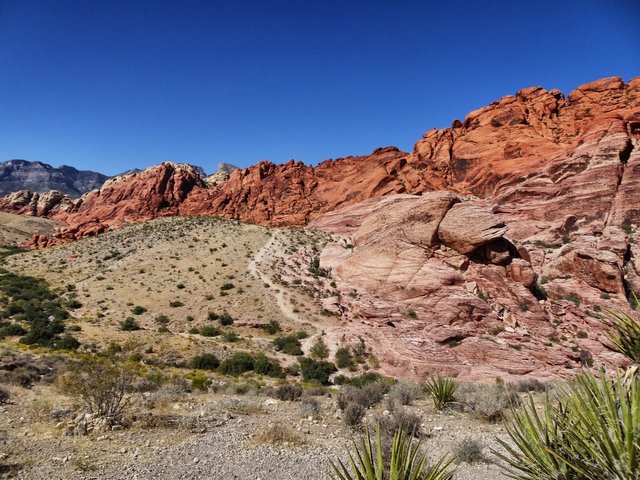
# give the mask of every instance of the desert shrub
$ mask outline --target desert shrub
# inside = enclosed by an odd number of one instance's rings
[[[376,437],[372,440],[368,428],[358,444],[354,441],[351,450],[347,452],[349,457],[348,467],[340,459],[337,464],[331,463],[333,474],[332,478],[336,480],[376,480],[380,479],[393,480],[450,480],[453,475],[451,470],[452,460],[441,459],[432,466],[428,465],[427,452],[421,453],[421,444],[408,434],[400,430],[395,434],[387,462],[384,457],[380,430],[376,430]]]
[[[475,417],[483,421],[494,422],[501,420],[506,412],[512,407],[517,406],[520,402],[520,398],[512,385],[496,384],[485,384],[477,383],[475,384],[466,384],[461,386],[456,393],[455,398],[465,411],[471,414]]]
[[[7,404],[11,396],[8,390],[4,388],[0,387],[0,405],[4,405]]]
[[[640,429],[640,382],[636,367],[631,367],[622,378],[619,373],[612,379],[604,370],[598,371],[598,377],[588,371],[577,377],[572,385],[560,393],[558,400],[554,401],[547,395],[538,410],[531,397],[522,409],[515,409],[505,426],[512,442],[499,441],[505,451],[493,451],[503,462],[502,467],[512,478],[525,479],[549,478],[590,480],[609,479],[637,479],[640,468],[640,444],[638,440]]]
[[[8,336],[19,336],[24,335],[28,332],[20,324],[12,322],[0,328],[0,339]]]
[[[144,307],[140,306],[134,306],[131,310],[132,314],[136,315],[140,315],[146,312],[148,310]]]
[[[226,342],[233,343],[237,342],[242,338],[235,332],[231,331],[227,331],[222,334],[222,340]]]
[[[106,417],[119,418],[129,404],[127,392],[131,390],[135,376],[130,369],[106,359],[92,358],[86,360],[81,364],[72,368],[62,377],[61,389],[75,400],[81,402],[91,413]]]
[[[464,462],[469,464],[483,462],[484,458],[482,451],[484,446],[479,441],[466,437],[454,447],[454,454],[455,458],[458,463]]]
[[[243,352],[237,352],[223,361],[219,368],[220,372],[227,375],[238,376],[246,372],[254,369],[254,358],[249,353]]]
[[[205,370],[213,370],[217,369],[220,364],[219,360],[214,354],[208,353],[203,353],[192,358],[191,365],[193,368]]]
[[[327,387],[323,386],[315,386],[305,389],[305,395],[310,396],[331,396],[330,390]]]
[[[527,393],[532,392],[544,392],[547,388],[547,384],[537,379],[533,378],[525,378],[527,379],[519,380],[515,385],[515,389],[519,392],[523,392]]]
[[[269,394],[273,397],[283,401],[293,401],[298,400],[302,396],[303,392],[302,387],[298,384],[294,384],[286,383],[270,389]]]
[[[336,350],[335,357],[336,366],[339,368],[346,368],[351,369],[355,367],[353,359],[351,355],[349,347],[341,347]]]
[[[169,306],[172,308],[176,308],[184,306],[184,303],[178,300],[174,301],[170,301],[169,303]]]
[[[378,404],[383,399],[384,395],[388,390],[388,386],[384,383],[380,382],[379,383],[369,384],[359,388],[351,385],[343,385],[340,389],[337,400],[339,408],[343,410],[351,403],[356,403],[363,406],[366,410]]]
[[[278,337],[272,341],[272,345],[274,346],[275,350],[285,354],[300,356],[304,353],[302,350],[300,341],[297,335],[289,335]]]
[[[170,321],[169,317],[163,314],[162,314],[155,316],[154,321],[164,327],[166,327],[170,322]]]
[[[308,416],[315,417],[319,414],[320,410],[320,403],[315,397],[307,395],[305,391],[305,395],[301,397],[299,409],[303,416],[308,417]]]
[[[343,423],[347,426],[351,427],[355,427],[360,425],[364,416],[366,412],[366,408],[362,405],[354,402],[350,402],[345,405],[342,416]]]
[[[390,387],[389,395],[390,399],[397,402],[401,405],[410,405],[423,394],[420,387],[417,383],[409,381],[400,381]]]
[[[397,431],[401,430],[413,436],[417,437],[421,437],[421,429],[422,419],[417,415],[410,412],[403,408],[398,408],[388,415],[376,415],[374,422],[382,432],[383,436],[387,436],[389,438],[393,438]]]
[[[210,337],[215,337],[221,335],[221,330],[218,328],[211,326],[204,326],[197,329],[195,329],[197,334],[198,333],[203,336]]]
[[[337,375],[335,378],[335,383],[338,385],[350,385],[354,386],[359,387],[372,383],[382,383],[386,384],[388,389],[388,380],[379,374],[375,372],[367,372],[357,376],[352,377],[348,377],[343,375]]]
[[[458,385],[454,378],[437,375],[426,380],[425,385],[428,392],[431,396],[435,407],[437,410],[441,410],[450,402],[454,400],[454,395],[458,387]]]
[[[132,317],[127,317],[126,319],[121,322],[120,323],[120,330],[125,331],[133,331],[140,330],[140,326],[138,322]]]
[[[220,290],[224,291],[233,289],[236,286],[232,283],[224,283],[220,288]]]
[[[262,413],[263,409],[259,402],[253,400],[233,398],[229,398],[220,403],[224,410],[230,413],[240,415],[252,415]]]
[[[318,337],[316,341],[312,346],[310,352],[311,357],[319,360],[324,359],[328,357],[328,349],[326,344],[322,338]]]
[[[219,323],[223,326],[229,326],[233,324],[234,323],[234,319],[228,313],[224,312],[223,314],[219,315],[217,319]]]
[[[202,374],[190,374],[186,376],[191,382],[191,388],[194,390],[198,390],[204,392],[208,390],[212,382],[206,375]]]
[[[272,335],[277,333],[281,331],[281,328],[279,322],[275,320],[271,320],[266,324],[262,326],[263,330],[268,334]]]
[[[334,364],[326,361],[317,361],[304,357],[299,359],[300,366],[304,381],[309,382],[316,382],[322,385],[329,384],[330,375],[337,371],[337,370]]]
[[[289,427],[278,422],[269,426],[265,429],[257,434],[255,438],[256,442],[260,443],[277,444],[299,445],[305,443],[299,434]]]
[[[51,348],[59,350],[75,350],[79,348],[81,344],[76,338],[68,334],[63,335],[63,336],[53,339],[50,344]]]
[[[276,359],[272,359],[261,353],[259,353],[254,355],[253,370],[258,374],[267,376],[275,378],[283,377],[284,374],[282,368]]]

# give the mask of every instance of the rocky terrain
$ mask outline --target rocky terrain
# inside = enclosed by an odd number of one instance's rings
[[[64,195],[72,197],[79,197],[90,191],[101,187],[108,177],[100,173],[89,171],[80,171],[67,165],[56,168],[41,162],[31,162],[24,160],[11,160],[0,163],[0,195],[6,195],[21,190],[26,190],[36,193],[46,193],[52,190],[60,192]]]
[[[53,233],[35,235],[29,244],[40,247],[91,236],[150,218],[191,215],[217,215],[269,226],[306,225],[333,235],[318,255],[317,272],[326,271],[332,285],[311,294],[327,314],[323,327],[330,335],[330,348],[365,338],[386,374],[420,376],[438,370],[470,379],[530,375],[538,377],[567,376],[593,358],[614,366],[622,360],[604,347],[602,309],[628,310],[634,301],[631,294],[640,290],[637,238],[639,203],[634,189],[640,169],[637,144],[640,133],[640,78],[625,83],[615,76],[582,86],[566,96],[557,91],[529,87],[470,114],[462,121],[454,121],[450,129],[428,131],[409,154],[392,147],[379,149],[367,156],[326,161],[312,168],[294,160],[280,166],[265,162],[207,183],[193,166],[164,163],[144,171],[110,179],[100,188],[75,201],[58,193],[38,194],[20,191],[0,200],[0,207],[5,211],[54,219],[69,225]],[[281,271],[271,270],[285,291],[299,291],[307,280],[310,259],[285,248],[267,252],[266,258],[279,258]],[[281,311],[289,314],[287,302],[275,296]]]

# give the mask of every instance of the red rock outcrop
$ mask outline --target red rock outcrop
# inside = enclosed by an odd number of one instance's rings
[[[499,376],[509,378],[525,375],[540,377],[570,376],[588,357],[609,364],[621,365],[624,360],[606,349],[605,322],[593,308],[602,302],[601,295],[610,291],[609,307],[623,309],[629,307],[622,289],[622,249],[600,250],[596,238],[565,245],[547,267],[545,286],[560,280],[559,289],[543,299],[534,269],[505,236],[510,226],[501,224],[481,201],[457,196],[442,190],[418,196],[397,195],[371,200],[324,215],[312,222],[311,227],[334,233],[336,239],[327,245],[321,255],[321,266],[331,271],[332,279],[343,293],[357,291],[357,295],[340,295],[333,308],[341,321],[336,333],[346,345],[364,340],[377,357],[384,372],[391,375],[413,375],[419,378],[435,372],[443,372],[467,380]],[[450,216],[450,226],[457,225],[454,244],[448,246],[442,227]],[[611,227],[606,244],[626,241],[619,227]]]

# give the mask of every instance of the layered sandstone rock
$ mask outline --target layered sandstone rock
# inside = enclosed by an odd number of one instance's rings
[[[627,242],[622,229],[612,226],[600,243],[595,237],[569,243],[551,253],[539,272],[506,237],[511,226],[499,222],[482,200],[455,196],[448,192],[432,192],[421,196],[399,195],[368,201],[319,217],[310,226],[335,234],[335,240],[327,245],[321,255],[321,266],[330,270],[339,290],[358,294],[336,297],[334,308],[342,321],[337,333],[343,344],[348,345],[362,339],[372,348],[384,372],[393,375],[413,375],[419,378],[439,371],[468,380],[499,376],[506,378],[528,375],[539,377],[571,375],[588,358],[619,366],[624,360],[606,349],[605,321],[593,308],[599,306],[605,293],[609,296],[608,308],[628,309],[623,285],[622,272]],[[442,226],[449,216],[465,221],[457,224],[455,243],[445,237]],[[492,246],[491,252],[500,252],[499,258],[486,254],[487,248],[492,245],[510,246],[501,251]],[[544,272],[545,295],[537,277]],[[534,253],[538,246],[527,245]]]

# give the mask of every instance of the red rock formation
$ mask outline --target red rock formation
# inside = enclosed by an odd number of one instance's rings
[[[422,196],[396,195],[364,202],[319,217],[310,225],[338,236],[326,246],[320,257],[322,267],[331,269],[333,282],[345,293],[357,291],[357,295],[339,295],[333,306],[341,321],[336,333],[345,345],[364,340],[373,350],[384,372],[396,376],[411,374],[419,378],[435,372],[443,372],[467,380],[499,376],[506,378],[528,375],[539,377],[571,375],[588,355],[607,364],[622,364],[624,360],[606,349],[605,322],[592,308],[602,302],[601,295],[606,292],[612,294],[607,306],[619,309],[629,309],[622,287],[622,248],[611,247],[626,240],[620,228],[614,226],[601,246],[594,239],[568,244],[556,253],[546,271],[548,275],[545,285],[560,289],[541,300],[533,267],[504,236],[509,230],[480,202],[457,197],[449,192],[431,192]],[[455,226],[453,242],[442,233]]]
[[[639,155],[634,148],[640,134],[640,77],[625,84],[618,76],[580,86],[566,98],[557,90],[548,91],[538,87],[525,89],[469,114],[463,122],[455,121],[450,129],[428,131],[410,155],[392,147],[375,150],[371,155],[326,161],[313,168],[292,160],[282,166],[267,162],[232,172],[227,181],[209,188],[189,167],[164,164],[117,181],[108,182],[101,190],[89,193],[71,208],[53,209],[46,215],[67,223],[76,231],[70,237],[78,238],[89,232],[96,232],[95,223],[103,223],[105,228],[165,215],[212,214],[273,226],[303,225],[320,214],[367,199],[395,193],[415,193],[443,189],[495,199],[495,212],[505,220],[526,219],[510,236],[521,239],[536,235],[555,238],[566,228],[579,228],[582,223],[598,218],[602,227],[636,221],[640,216],[640,208],[634,200],[634,186],[640,172]],[[13,212],[22,211],[11,198],[0,200],[0,209]],[[29,207],[31,214],[43,214],[36,208]]]

